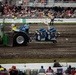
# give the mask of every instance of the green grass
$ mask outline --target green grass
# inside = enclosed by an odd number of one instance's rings
[[[55,58],[51,59],[0,59],[0,64],[4,64],[13,63],[52,63],[54,59]],[[72,59],[68,58],[56,58],[56,60],[58,60],[60,62],[76,62],[76,58],[70,58]]]

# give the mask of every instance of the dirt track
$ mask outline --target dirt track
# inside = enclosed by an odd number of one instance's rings
[[[60,34],[60,35],[57,39],[58,43],[55,45],[51,42],[37,42],[33,41],[29,43],[28,44],[27,46],[19,47],[0,47],[0,58],[56,58],[56,57],[60,58],[58,57],[63,58],[72,58],[76,57],[76,25],[56,25],[52,26],[55,27]],[[43,27],[47,29],[47,26],[45,25],[41,25],[35,24],[31,25],[30,23],[30,32],[33,33],[33,32],[41,27]]]

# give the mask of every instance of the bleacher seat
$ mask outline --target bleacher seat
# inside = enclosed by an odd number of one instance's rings
[[[31,75],[31,69],[26,69],[24,72],[25,75]]]
[[[53,75],[53,73],[46,73],[46,75]]]
[[[33,69],[31,75],[37,75],[38,73],[38,69]]]
[[[55,74],[59,75],[63,75],[63,69],[61,68],[57,68],[57,73]]]
[[[45,70],[40,70],[39,74],[40,73],[45,73]]]
[[[44,73],[38,73],[38,75],[47,75]]]

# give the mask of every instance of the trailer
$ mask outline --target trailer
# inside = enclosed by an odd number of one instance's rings
[[[38,41],[50,41],[54,43],[55,45],[57,42],[57,33],[55,28],[54,27],[50,27],[50,28],[46,30],[47,29],[41,28],[39,30],[35,31],[35,40]]]

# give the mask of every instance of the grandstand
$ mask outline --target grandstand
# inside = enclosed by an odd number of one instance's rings
[[[0,17],[11,17],[16,16],[18,18],[44,18],[45,17],[46,18],[47,13],[50,12],[55,15],[53,16],[56,18],[76,18],[76,1],[74,0],[67,0],[69,1],[65,0],[0,0],[1,1],[0,4]],[[2,7],[1,5],[2,3]]]
[[[64,7],[76,7],[76,0],[0,0],[2,3],[6,3],[7,2],[8,4],[12,3],[11,4],[21,5],[35,7],[53,7],[57,6]]]

